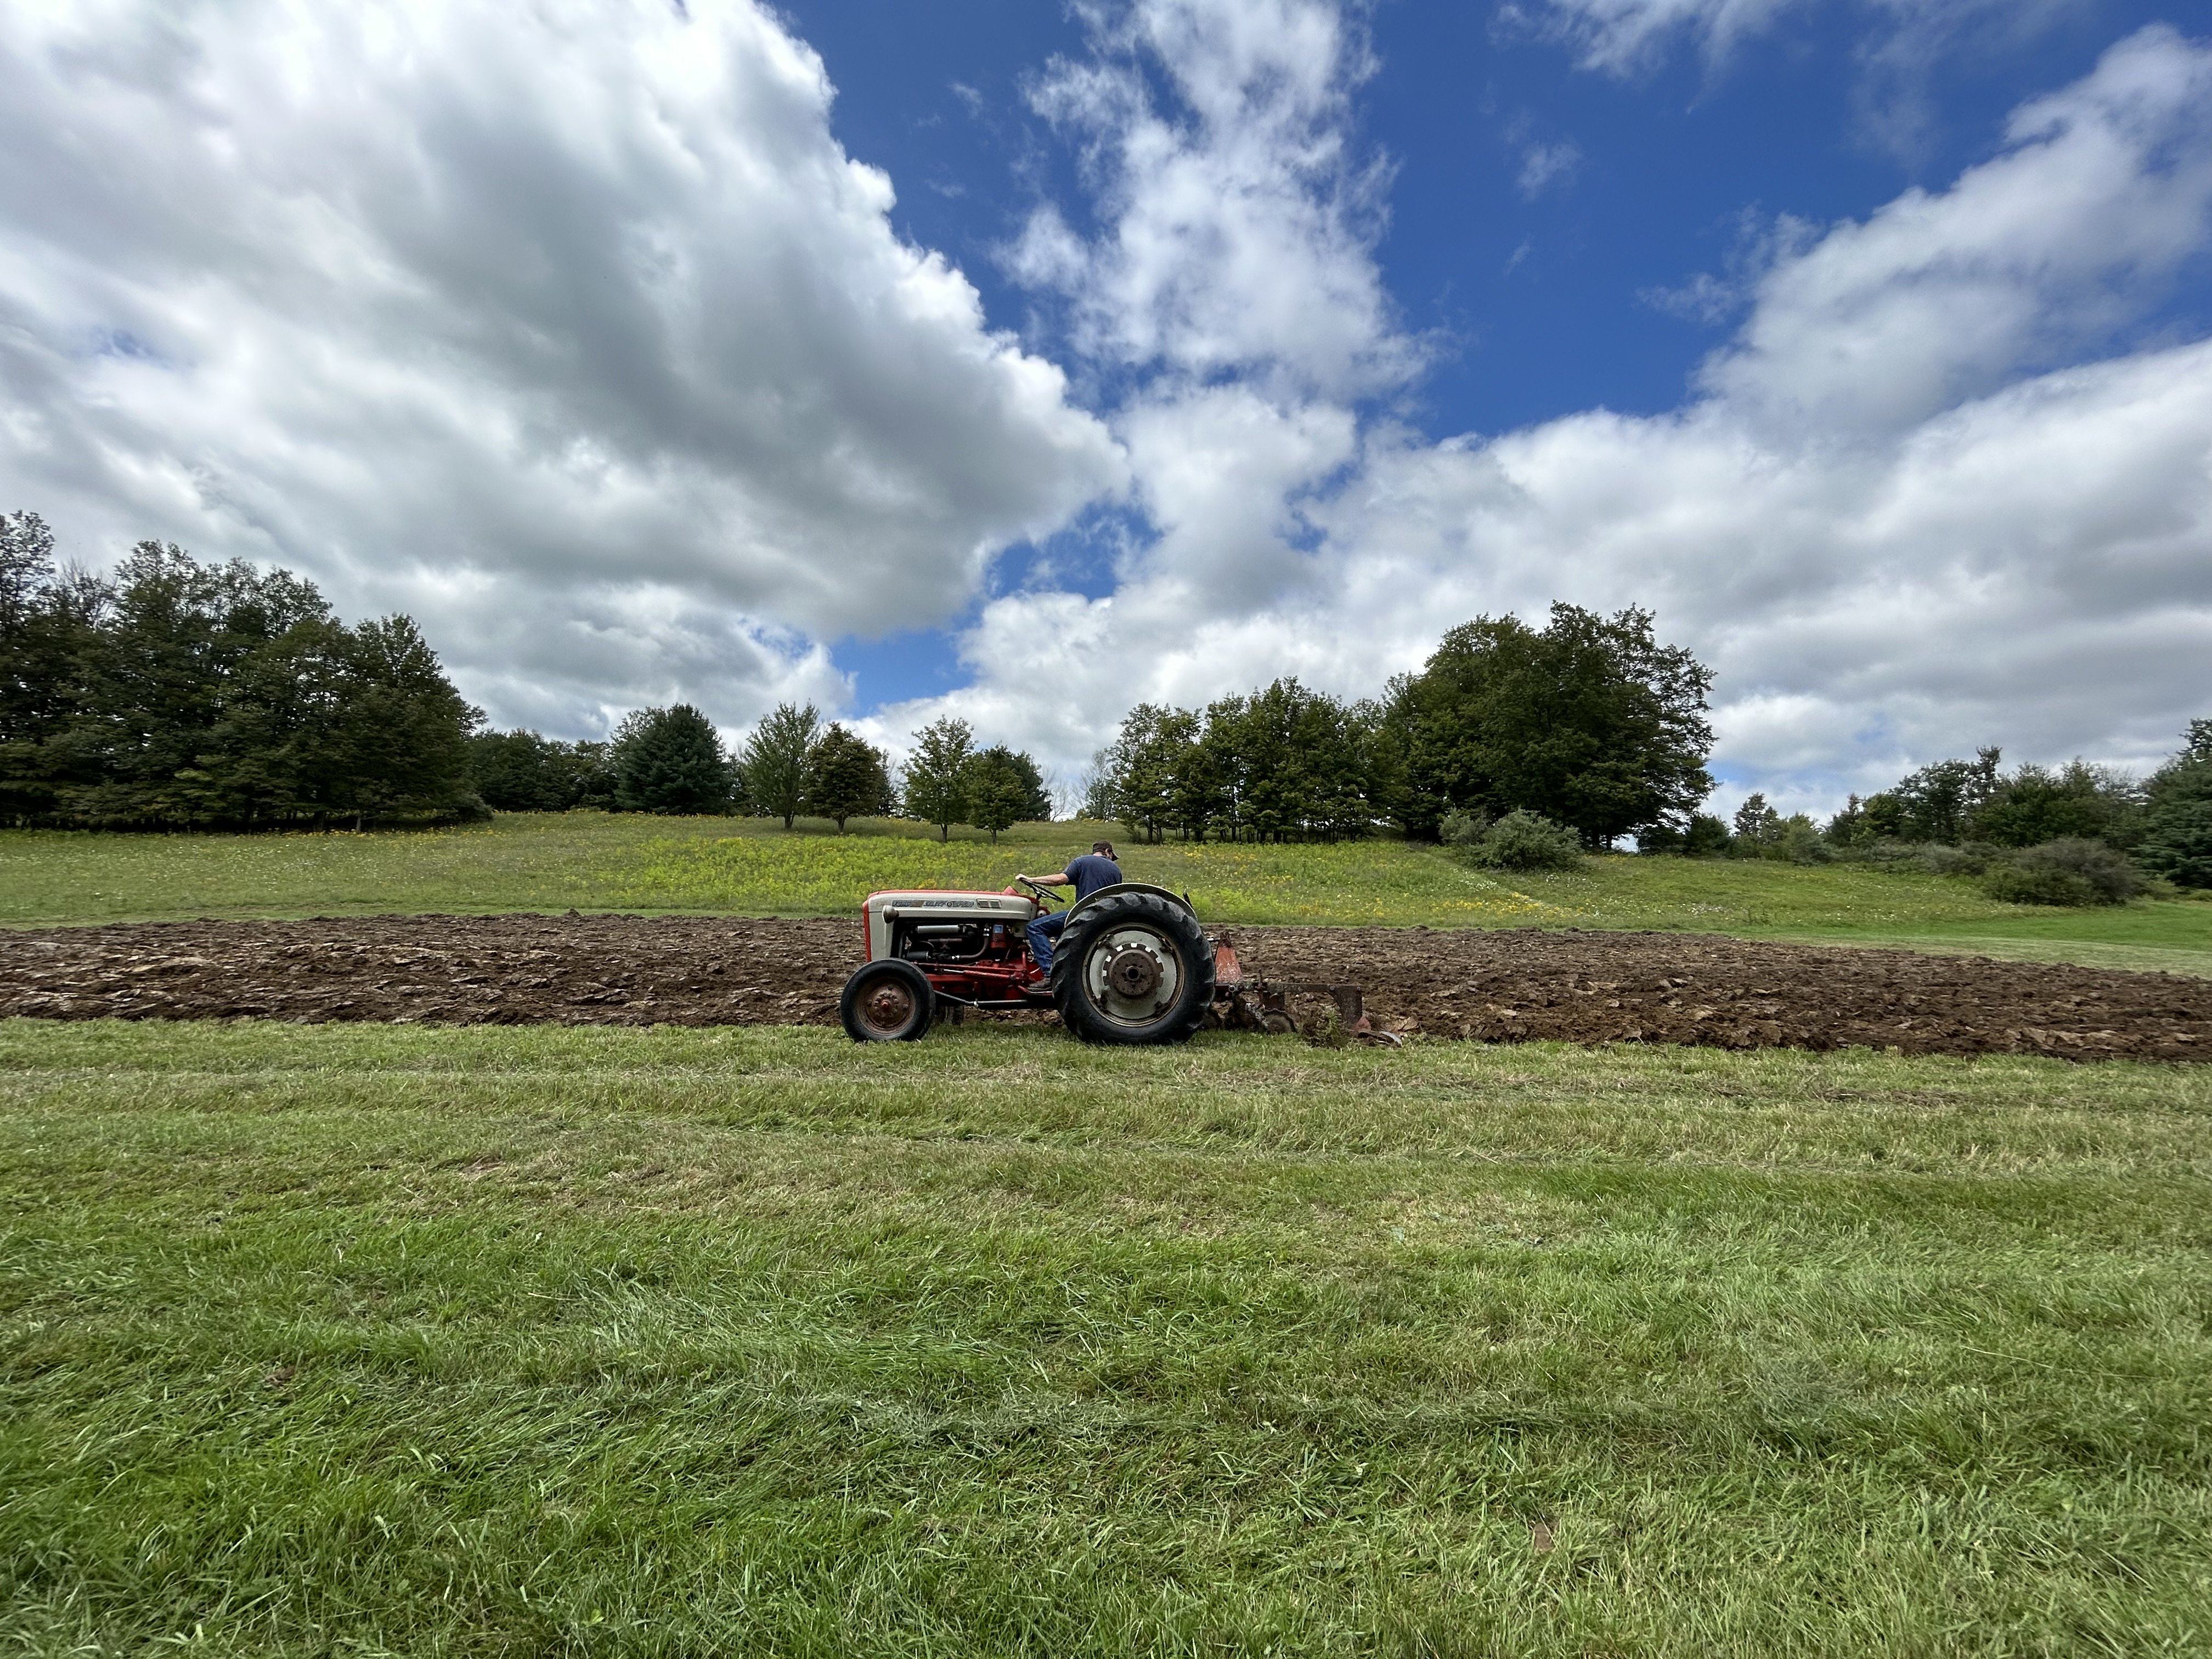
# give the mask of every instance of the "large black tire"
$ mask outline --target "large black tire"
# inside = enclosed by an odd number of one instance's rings
[[[1106,1044],[1165,1044],[1183,1042],[1199,1029],[1212,1001],[1215,983],[1213,953],[1192,913],[1172,900],[1144,891],[1103,896],[1077,909],[1054,949],[1050,986],[1064,1026],[1084,1041]]]
[[[918,1041],[928,1032],[935,1011],[934,990],[919,967],[900,958],[870,960],[849,977],[840,998],[841,1019],[848,1036],[859,1042]]]

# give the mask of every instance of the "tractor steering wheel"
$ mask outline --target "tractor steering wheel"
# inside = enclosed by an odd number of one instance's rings
[[[1042,908],[1048,912],[1064,902],[1053,890],[1024,876],[1017,876],[1015,884],[1027,889],[1036,898]]]

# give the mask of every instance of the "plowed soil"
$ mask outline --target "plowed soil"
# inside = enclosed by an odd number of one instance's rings
[[[2212,981],[1977,958],[1759,943],[1692,934],[1303,928],[1232,929],[1249,975],[1363,985],[1374,1022],[1383,1030],[1474,1040],[1673,1042],[1737,1048],[1873,1046],[1917,1054],[2040,1053],[2079,1058],[2212,1059]],[[861,950],[858,921],[568,915],[149,924],[0,933],[0,1015],[450,1023],[680,1024],[836,1023],[837,994]]]

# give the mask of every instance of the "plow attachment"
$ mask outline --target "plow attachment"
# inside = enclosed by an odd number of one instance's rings
[[[1208,1028],[1250,1030],[1278,1035],[1302,1035],[1317,1038],[1326,1036],[1328,1017],[1310,1018],[1303,1026],[1291,1006],[1291,997],[1328,997],[1333,1007],[1334,1030],[1346,1039],[1391,1047],[1402,1047],[1402,1039],[1395,1033],[1376,1030],[1364,1009],[1362,986],[1301,981],[1274,981],[1247,976],[1230,936],[1224,934],[1215,945],[1215,998],[1206,1023]]]

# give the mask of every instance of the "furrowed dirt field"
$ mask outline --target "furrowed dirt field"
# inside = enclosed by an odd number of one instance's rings
[[[1493,1041],[1662,1042],[1738,1048],[1872,1046],[1918,1054],[2034,1052],[2081,1059],[2212,1060],[2212,981],[2044,964],[1748,942],[1712,935],[1328,928],[1233,929],[1249,975],[1361,984],[1378,1026],[1431,1036]],[[0,933],[0,1014],[39,1017],[601,1024],[836,1023],[837,992],[860,951],[858,921],[580,916],[573,915],[131,925]]]

